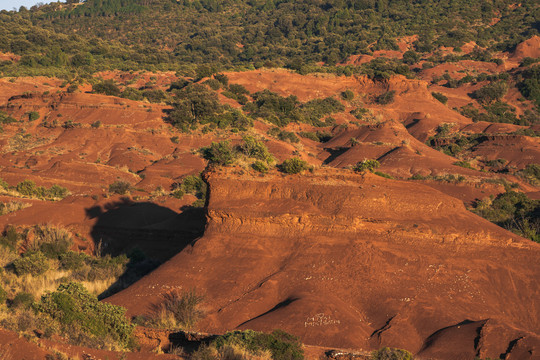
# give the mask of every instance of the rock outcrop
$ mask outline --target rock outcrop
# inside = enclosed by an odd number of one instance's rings
[[[206,173],[209,191],[205,234],[151,274],[108,300],[127,307],[130,315],[147,314],[163,294],[175,289],[182,291],[193,289],[204,296],[205,317],[198,325],[202,331],[217,333],[238,328],[268,331],[279,328],[299,336],[306,344],[367,350],[387,346],[403,348],[427,358],[455,359],[506,355],[508,359],[530,359],[539,357],[540,308],[538,279],[540,246],[504,230],[467,211],[460,201],[426,186],[386,179],[370,174],[359,175],[346,171],[323,169],[300,176],[276,174],[258,175],[237,168],[216,170]]]

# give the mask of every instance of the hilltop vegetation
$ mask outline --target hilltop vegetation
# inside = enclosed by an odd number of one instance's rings
[[[396,38],[409,35],[418,35],[414,50],[420,53],[430,52],[441,46],[458,47],[471,40],[490,51],[510,50],[520,42],[538,33],[538,3],[533,0],[522,1],[516,8],[513,1],[473,2],[461,0],[448,3],[431,0],[413,2],[380,0],[345,1],[235,0],[218,1],[212,0],[88,0],[81,4],[53,3],[13,12],[1,11],[0,16],[0,51],[23,56],[17,66],[8,60],[0,65],[0,70],[6,74],[23,73],[65,73],[64,67],[74,68],[81,72],[90,72],[106,69],[133,69],[194,71],[196,64],[206,63],[217,69],[240,67],[283,66],[296,69],[322,61],[330,67],[354,54],[367,54],[380,49],[397,49]],[[413,50],[405,59],[409,62],[419,59]],[[494,18],[501,19],[491,27]]]

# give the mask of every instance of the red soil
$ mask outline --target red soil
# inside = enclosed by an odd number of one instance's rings
[[[535,295],[540,289],[535,280],[540,271],[537,261],[540,245],[518,237],[466,211],[460,201],[422,185],[385,179],[369,174],[362,176],[330,169],[300,176],[267,175],[259,176],[233,169],[207,173],[210,190],[207,228],[203,237],[139,282],[108,300],[126,306],[130,315],[148,313],[151,305],[160,301],[160,295],[172,289],[195,289],[205,296],[204,308],[206,315],[199,325],[204,331],[221,332],[236,328],[266,331],[280,328],[297,335],[307,344],[341,348],[374,349],[384,344],[443,359],[456,359],[463,354],[496,357],[517,337],[523,337],[521,349],[532,352],[525,359],[537,358],[540,325],[536,314],[540,309]]]

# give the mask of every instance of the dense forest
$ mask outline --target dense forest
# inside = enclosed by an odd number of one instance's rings
[[[7,61],[0,63],[0,74],[39,74],[62,75],[67,67],[77,68],[82,74],[107,69],[177,70],[190,73],[199,64],[204,63],[220,70],[265,67],[287,67],[297,70],[323,62],[329,68],[355,54],[368,54],[377,49],[397,49],[396,38],[418,34],[414,53],[427,54],[442,46],[458,47],[471,40],[490,51],[512,50],[518,43],[538,33],[540,9],[536,0],[524,0],[518,7],[510,0],[473,2],[462,0],[443,2],[435,0],[295,0],[193,0],[88,0],[83,3],[56,3],[0,12],[0,51],[23,56],[17,64]],[[409,54],[408,59],[415,59],[417,54]]]

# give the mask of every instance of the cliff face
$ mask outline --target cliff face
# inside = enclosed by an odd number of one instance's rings
[[[127,306],[131,314],[146,313],[162,294],[173,289],[194,289],[205,295],[205,317],[198,325],[202,331],[221,332],[237,328],[269,331],[280,328],[299,336],[307,344],[344,348],[371,349],[384,345],[404,348],[427,357],[448,359],[498,356],[507,352],[517,354],[521,351],[531,358],[540,356],[533,348],[540,330],[540,287],[538,283],[540,246],[509,233],[467,211],[460,201],[425,186],[385,179],[371,174],[357,175],[349,172],[323,169],[301,176],[287,176],[279,174],[257,175],[238,169],[225,169],[206,173],[209,188],[207,227],[204,236],[152,273],[128,289],[110,298],[111,302]]]

